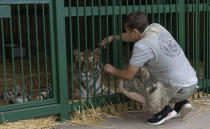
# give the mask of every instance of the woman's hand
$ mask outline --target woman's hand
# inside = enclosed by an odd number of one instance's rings
[[[105,39],[100,42],[97,44],[103,46],[105,49],[106,45],[107,45],[113,41],[114,37],[112,36],[108,36],[110,37],[103,38]]]

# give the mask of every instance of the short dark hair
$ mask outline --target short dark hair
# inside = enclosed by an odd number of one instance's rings
[[[124,27],[126,27],[128,29],[133,30],[131,29],[136,29],[142,33],[143,33],[146,28],[149,24],[148,25],[148,20],[146,16],[143,12],[137,11],[133,12],[132,12],[125,17],[124,22]]]

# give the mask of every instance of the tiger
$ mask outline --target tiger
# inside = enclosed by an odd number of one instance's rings
[[[21,86],[18,84],[16,84],[16,86],[6,92],[4,92],[0,95],[0,99],[6,101],[7,99],[9,105],[10,104],[19,104],[32,101],[38,101],[50,98],[52,98],[53,94],[53,89],[51,84],[51,80],[50,79],[47,88],[46,85],[46,77],[44,76],[40,76],[40,93],[38,90],[38,79],[37,77],[27,78],[24,81],[24,95],[23,92],[22,86]],[[30,79],[32,82],[32,86],[33,86],[32,90],[33,94],[33,97],[32,97],[30,89]]]
[[[7,92],[2,93],[0,97],[2,101],[3,99],[6,103],[6,99],[8,102],[8,104],[16,104],[14,103],[18,104],[26,102],[29,102],[31,100],[31,96],[27,93],[23,95],[22,93],[22,89],[20,85],[16,85],[15,87]]]
[[[97,48],[94,51],[90,50],[84,51],[80,51],[79,53],[78,49],[74,50],[73,53],[74,58],[73,69],[74,95],[74,99],[79,99],[81,94],[81,98],[85,98],[89,97],[90,98],[94,96],[94,89],[96,92],[95,96],[98,96],[102,94],[100,93],[106,94],[108,93],[108,89],[104,86],[106,85],[101,84],[101,79],[102,71],[100,67],[100,50],[101,49]],[[38,77],[27,78],[25,81],[24,88],[25,93],[23,96],[22,91],[22,87],[18,85],[14,88],[6,93],[3,93],[0,97],[5,100],[7,96],[7,98],[9,102],[9,104],[20,103],[47,99],[48,97],[51,98],[53,94],[52,81],[51,77],[48,77],[49,84],[46,87],[46,77],[41,75],[40,82],[41,90],[40,92],[36,91],[38,90]],[[71,93],[72,95],[72,86],[68,87],[69,100],[73,99],[72,98]],[[33,98],[30,92],[30,81],[32,81],[33,89]],[[109,90],[111,95],[115,92],[113,90]],[[79,80],[81,80],[81,90],[79,87],[80,84]],[[86,53],[87,51],[87,55],[86,57]],[[72,81],[71,79],[68,80]],[[87,70],[86,68],[87,65]],[[94,87],[95,84],[95,89]]]
[[[102,93],[106,94],[108,91],[103,84],[101,86],[101,77],[102,73],[100,66],[100,50],[101,49],[97,48],[93,51],[93,50],[80,51],[79,53],[78,49],[75,49],[73,52],[74,57],[73,70],[74,75],[73,76],[73,81],[75,85],[74,91],[74,95],[76,99],[78,99],[81,93],[81,98],[93,97],[94,95],[94,81],[95,81],[95,89],[96,93],[95,95],[98,96]],[[79,90],[79,80],[81,80],[81,92]],[[68,94],[71,94],[71,90],[72,88],[70,86],[70,93]],[[113,93],[112,89],[111,92],[112,93]],[[87,57],[86,55],[87,52]],[[94,79],[95,77],[95,80]],[[71,96],[70,97],[71,99]]]

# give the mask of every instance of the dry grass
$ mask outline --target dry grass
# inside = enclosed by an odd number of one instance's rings
[[[22,120],[14,122],[5,122],[0,125],[0,129],[47,129],[56,128],[57,126],[66,124],[67,125],[77,125],[88,126],[105,128],[109,128],[102,125],[101,122],[106,118],[118,118],[128,112],[136,112],[140,111],[141,105],[137,104],[131,101],[130,106],[128,106],[128,103],[126,103],[122,104],[122,103],[114,105],[115,104],[107,105],[102,108],[98,107],[95,109],[92,104],[92,109],[85,110],[79,111],[81,110],[76,110],[75,114],[74,112],[74,117],[72,117],[70,121],[65,121],[67,122],[59,123],[57,120],[56,122],[57,117],[55,116],[45,117],[30,119],[26,120]],[[134,104],[136,104],[136,107],[138,108],[134,108]],[[107,104],[105,101],[103,102]]]
[[[59,124],[60,123],[56,122],[56,118],[55,116],[52,116],[48,117],[44,117],[32,119],[24,120],[22,120],[14,122],[5,122],[0,125],[0,129],[47,129],[56,128]]]
[[[107,106],[94,108],[92,104],[92,109],[84,110],[80,111],[80,107],[77,111],[75,108],[74,118],[73,116],[70,121],[67,121],[63,123],[60,123],[56,121],[56,116],[44,117],[26,120],[22,120],[15,122],[6,122],[0,125],[0,129],[48,129],[55,128],[60,125],[62,124],[71,125],[78,125],[95,127],[102,128],[111,128],[109,127],[103,126],[102,123],[105,118],[119,118],[124,115],[128,112],[139,112],[142,106],[142,105],[139,104],[134,102],[127,103],[113,104],[109,104],[104,100],[101,101]],[[193,117],[196,117],[202,114],[202,113],[210,110],[210,98],[204,96],[201,98],[190,99],[190,101],[193,105],[196,110],[194,111],[196,111],[193,115]]]
[[[74,113],[74,117],[69,121],[65,122],[65,124],[70,125],[77,125],[88,126],[97,127],[108,128],[110,127],[106,127],[102,126],[100,121],[102,121],[106,118],[118,118],[128,112],[135,112],[140,111],[141,105],[133,102],[130,103],[130,106],[128,106],[128,103],[121,104],[123,103],[117,104],[111,104],[109,105],[105,100],[101,100],[104,102],[101,102],[107,105],[101,108],[100,107],[94,108],[91,104],[92,108],[88,110],[81,110],[83,111],[78,110]],[[134,104],[136,104],[136,108],[134,108]],[[83,106],[82,108],[84,108]]]
[[[203,112],[208,111],[210,110],[210,99],[207,94],[204,94],[204,95],[200,93],[199,95],[199,99],[197,96],[198,96],[198,93],[197,93],[193,96],[197,97],[192,99],[189,99],[191,104],[193,104],[194,108],[200,110],[205,111]]]

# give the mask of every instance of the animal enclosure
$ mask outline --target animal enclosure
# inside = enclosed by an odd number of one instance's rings
[[[119,68],[126,68],[132,53],[133,43],[125,43],[121,41],[115,41],[105,49],[99,45],[101,40],[111,35],[116,35],[125,31],[123,28],[123,18],[132,11],[143,11],[147,16],[150,23],[159,23],[168,29],[183,49],[188,58],[195,69],[199,78],[199,94],[209,94],[210,78],[210,54],[209,39],[210,35],[209,31],[210,9],[209,0],[53,0],[0,0],[0,91],[1,95],[0,110],[2,114],[0,121],[3,122],[6,120],[11,121],[35,117],[57,114],[63,119],[69,119],[69,113],[73,113],[77,110],[85,110],[83,107],[89,108],[103,106],[103,102],[112,103],[127,102],[129,100],[118,92],[118,79],[102,72],[104,64],[109,63]]]

